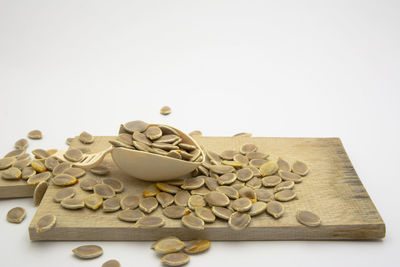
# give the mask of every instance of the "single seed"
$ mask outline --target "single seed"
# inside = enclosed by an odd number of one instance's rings
[[[16,180],[21,178],[22,177],[22,173],[21,170],[15,167],[11,167],[2,172],[2,178],[8,180]]]
[[[304,176],[308,174],[309,170],[308,166],[304,163],[300,161],[296,161],[293,165],[292,168],[294,173],[299,175]]]
[[[160,110],[160,114],[163,115],[169,115],[171,112],[171,108],[168,106],[163,106]]]
[[[240,147],[240,153],[245,154],[252,152],[255,152],[257,150],[257,146],[253,144],[245,144]]]
[[[0,170],[2,170],[6,169],[10,167],[17,161],[16,158],[12,157],[5,157],[1,159],[0,160]]]
[[[188,227],[189,229],[198,230],[203,230],[204,228],[204,221],[200,218],[190,214],[191,215],[187,215],[183,216],[181,220],[184,226]]]
[[[204,198],[207,203],[212,206],[225,206],[229,205],[230,201],[228,197],[224,194],[220,192],[214,191],[205,195]]]
[[[18,156],[16,156],[16,159],[19,160],[31,159],[31,155],[27,153],[23,153],[25,154],[22,154]]]
[[[217,178],[218,184],[223,185],[227,185],[231,184],[237,179],[237,175],[234,173],[227,173],[222,175]]]
[[[36,232],[39,233],[43,232],[48,231],[56,224],[56,216],[54,215],[44,215],[38,220],[35,226],[36,226]]]
[[[27,182],[28,185],[36,185],[43,181],[48,181],[50,179],[51,175],[51,173],[49,172],[42,172],[44,173],[40,173],[33,176],[28,179]]]
[[[283,171],[279,171],[278,173],[281,178],[285,181],[292,181],[296,183],[298,183],[302,182],[302,177],[299,175],[295,173]]]
[[[145,216],[141,218],[136,222],[135,227],[139,228],[150,229],[154,228],[158,228],[164,225],[165,224],[165,220],[163,218],[156,216]]]
[[[37,160],[33,160],[31,163],[31,165],[35,170],[35,171],[40,173],[48,171],[47,170],[47,168],[45,166],[41,161]]]
[[[124,185],[119,179],[109,178],[104,178],[101,183],[111,186],[115,193],[119,193],[123,191],[124,189]]]
[[[151,140],[156,140],[162,136],[162,132],[160,128],[156,126],[151,126],[147,128],[145,132],[146,137]]]
[[[14,147],[17,149],[22,150],[26,150],[26,149],[28,146],[28,140],[24,138],[22,138],[15,142]]]
[[[215,191],[218,186],[219,186],[217,180],[217,179],[209,177],[204,177],[206,187],[210,190],[213,191]]]
[[[277,161],[277,163],[280,171],[281,170],[289,172],[291,171],[291,167],[289,163],[283,159],[279,157]]]
[[[269,155],[261,152],[254,151],[254,152],[247,153],[246,155],[249,160],[256,159],[264,159],[268,158]]]
[[[133,140],[147,145],[151,145],[152,143],[147,137],[146,135],[140,132],[136,131],[134,131],[132,136]]]
[[[315,227],[320,225],[321,223],[319,216],[312,212],[304,210],[298,210],[296,216],[297,220],[302,224],[308,226]]]
[[[268,162],[268,160],[262,159],[253,159],[249,161],[249,165],[252,167],[257,168],[259,168],[264,164]]]
[[[162,155],[163,156],[167,156],[168,154],[168,152],[162,149],[158,148],[152,148],[152,151],[156,154]]]
[[[198,166],[198,168],[199,172],[203,174],[204,176],[208,176],[209,174],[209,173],[208,169],[203,166]]]
[[[188,200],[188,207],[193,210],[197,207],[202,207],[206,205],[206,203],[203,196],[197,195],[192,195]]]
[[[61,174],[67,169],[72,167],[72,165],[71,164],[67,162],[62,162],[64,163],[61,163],[53,169],[52,174],[55,176]]]
[[[78,181],[75,177],[67,174],[61,174],[52,178],[53,185],[54,184],[58,186],[67,186],[76,184]]]
[[[269,176],[273,175],[278,171],[279,167],[277,163],[273,161],[269,161],[260,166],[259,168],[262,175],[263,176]]]
[[[276,200],[281,201],[289,201],[294,199],[295,197],[296,199],[296,193],[292,190],[286,189],[281,191],[280,191],[276,193],[275,194],[274,196]]]
[[[216,164],[222,163],[220,162],[222,161],[220,157],[217,153],[216,153],[212,151],[206,150],[205,153],[206,151],[206,156],[207,156],[211,163]]]
[[[257,199],[258,201],[267,202],[274,200],[274,195],[265,189],[255,189],[254,191],[257,197]]]
[[[140,201],[138,196],[136,195],[131,194],[126,196],[121,199],[121,203],[120,204],[122,209],[136,209],[139,205],[139,201]]]
[[[58,190],[54,197],[54,201],[56,202],[60,202],[65,199],[69,198],[73,198],[75,196],[76,192],[74,188],[70,187],[66,188],[65,188]]]
[[[88,177],[79,181],[79,185],[81,189],[87,191],[91,191],[93,190],[95,185],[99,184],[99,183],[96,179],[89,177]]]
[[[257,201],[257,197],[255,191],[249,187],[245,186],[238,190],[239,194],[239,195],[242,199],[244,197],[250,199],[253,203]]]
[[[70,161],[74,162],[78,162],[82,160],[83,158],[83,152],[82,154],[81,150],[73,148],[69,148],[64,154],[64,158]]]
[[[153,143],[152,146],[153,148],[157,148],[162,149],[166,151],[177,150],[179,150],[179,147],[175,145],[166,143]]]
[[[165,208],[170,205],[174,202],[174,196],[168,193],[164,192],[159,192],[156,196],[156,198],[159,203],[162,207],[163,208]]]
[[[173,134],[167,134],[169,135],[164,135],[157,139],[155,142],[166,143],[170,143],[170,144],[175,142],[176,141],[180,139],[181,138],[177,135]],[[194,148],[196,148],[195,146]]]
[[[249,224],[251,220],[251,216],[245,213],[238,212],[234,212],[230,217],[228,223],[230,227],[234,230],[241,230],[247,227]]]
[[[272,176],[267,176],[263,178],[262,177],[262,182],[263,186],[268,187],[274,187],[281,183],[282,181],[281,177],[274,175]]]
[[[226,195],[227,196],[231,199],[235,199],[239,198],[239,192],[234,188],[230,186],[218,186],[216,189],[216,191],[220,192]]]
[[[233,156],[233,160],[236,162],[238,162],[242,164],[242,165],[246,165],[249,164],[249,160],[247,156],[241,154],[237,154]]]
[[[102,206],[103,202],[103,201],[102,197],[101,197],[96,194],[89,194],[84,200],[85,206],[90,209],[95,210],[96,210]]]
[[[42,132],[39,130],[33,130],[28,133],[28,138],[33,139],[42,139]]]
[[[185,243],[176,237],[172,236],[170,236],[162,239],[153,244],[152,247],[155,251],[161,254],[165,254],[177,252],[181,250],[185,247]]]
[[[182,157],[180,153],[176,150],[172,150],[166,153],[168,154],[166,156],[177,159],[182,159]]]
[[[274,192],[276,192],[288,189],[293,189],[295,184],[293,181],[285,181],[281,183],[276,186],[275,185]]]
[[[103,211],[106,212],[112,212],[116,211],[120,209],[120,198],[118,197],[113,197],[108,199],[107,198],[104,202],[103,200]]]
[[[193,195],[199,195],[203,196],[210,192],[211,191],[204,186],[201,187],[197,189],[192,190],[189,192]]]
[[[188,134],[191,136],[202,136],[202,132],[199,130],[195,130],[191,132]]]
[[[250,209],[248,214],[251,216],[256,216],[264,212],[265,212],[267,205],[265,202],[256,202],[252,204],[251,209]]]
[[[85,246],[80,246],[72,250],[73,253],[78,257],[84,259],[92,259],[100,256],[103,254],[103,250],[100,246],[94,245],[83,245]]]
[[[242,168],[244,169],[240,169],[237,173],[237,176],[238,180],[245,182],[250,180],[253,176],[253,171],[249,168]]]
[[[130,222],[136,222],[141,218],[145,216],[143,212],[141,210],[137,209],[124,209],[124,210],[118,213],[118,217],[121,221]]]
[[[262,185],[262,180],[260,178],[254,177],[252,179],[246,182],[246,186],[247,186],[253,189],[259,189]]]
[[[190,178],[186,178],[183,180],[183,184],[181,187],[186,190],[196,189],[202,187],[204,184],[205,183],[204,176],[197,176],[199,177]]]
[[[126,145],[130,147],[133,143],[133,139],[132,134],[124,133],[120,133],[118,136],[116,141],[119,141]]]
[[[117,260],[113,259],[108,261],[107,261],[102,264],[102,267],[119,267],[121,266],[119,262]]]
[[[22,173],[22,179],[27,180],[31,177],[35,175],[36,173],[36,172],[33,168],[33,167],[28,166],[30,167],[27,167],[23,168]]]
[[[237,190],[239,190],[246,185],[245,184],[245,183],[238,180],[237,180],[232,184],[230,185],[231,187]]]
[[[135,146],[134,148],[133,143],[132,141],[132,145],[129,145],[122,142],[118,140],[109,140],[109,142],[112,146],[117,147],[121,147],[131,149],[135,149]]]
[[[99,165],[97,166],[93,167],[89,170],[94,174],[99,175],[106,175],[110,173],[110,168],[108,166],[104,165]]]
[[[156,198],[152,197],[147,197],[149,198],[144,198],[139,201],[139,208],[143,211],[147,213],[150,213],[154,211],[158,206],[158,202]]]
[[[48,183],[45,181],[43,181],[39,183],[35,188],[33,196],[33,201],[35,206],[38,206],[41,202],[45,193],[46,193],[48,187]]]
[[[267,203],[267,207],[266,209],[267,213],[274,217],[276,219],[280,218],[283,215],[284,211],[284,206],[280,203],[276,201],[271,201]]]
[[[23,221],[26,216],[26,212],[24,208],[20,207],[15,207],[8,211],[6,218],[8,222],[15,223],[19,223]]]
[[[60,164],[56,158],[52,157],[48,157],[45,161],[44,164],[46,168],[47,169],[51,171],[52,171]]]
[[[245,212],[250,210],[252,205],[252,203],[249,198],[244,197],[236,199],[232,203],[232,208],[237,211],[241,212]]]
[[[85,204],[83,200],[75,198],[65,198],[67,199],[63,199],[60,204],[64,208],[74,210],[84,208]]]
[[[197,150],[196,146],[184,143],[179,143],[178,146],[183,149],[190,152],[195,150],[196,148]],[[176,141],[175,139],[174,141]]]
[[[216,217],[226,220],[230,220],[229,219],[233,212],[229,209],[224,207],[218,207],[214,206],[211,208],[212,212],[216,215]]]
[[[191,196],[190,193],[184,190],[177,192],[176,195],[174,197],[174,201],[176,205],[186,207],[188,205],[188,201]]]
[[[181,190],[179,187],[165,183],[156,183],[156,187],[160,190],[168,193],[175,194]]]
[[[174,219],[179,219],[186,215],[190,214],[191,213],[189,209],[188,209],[184,206],[171,205],[163,209],[163,215],[164,215],[169,218]]]
[[[211,209],[210,209],[206,207],[197,207],[196,206],[195,211],[196,216],[203,220],[204,222],[208,222],[209,223],[214,222],[216,218],[214,214],[212,213]]]
[[[65,174],[73,176],[76,178],[79,178],[85,175],[86,173],[86,171],[84,169],[76,167],[72,167],[67,169],[61,174]]]
[[[143,132],[146,130],[149,125],[145,122],[140,120],[138,120],[134,121],[128,122],[123,125],[124,130],[128,132],[129,133],[133,133],[134,131]]]
[[[249,168],[252,170],[253,174],[253,176],[257,177],[261,177],[262,176],[260,170],[257,168],[250,166]]]
[[[115,192],[113,188],[110,186],[106,184],[98,184],[93,187],[94,194],[95,193],[100,196],[104,199],[107,199],[115,196]]]
[[[181,266],[188,263],[190,260],[189,254],[188,256],[187,254],[180,252],[176,253],[172,253],[164,255],[161,259],[161,262],[166,265],[169,266]]]
[[[150,185],[146,187],[142,193],[143,197],[151,197],[155,196],[160,192],[156,186],[154,185],[156,184],[150,184]]]
[[[8,153],[4,156],[5,158],[8,157],[18,157],[24,154],[25,154],[25,150],[24,150],[17,149],[13,150]]]
[[[206,240],[192,240],[190,241],[186,241],[184,250],[186,253],[195,254],[200,253],[205,251],[209,248],[211,244],[210,241]]]
[[[233,157],[238,153],[234,150],[226,150],[224,151],[220,154],[220,156],[221,158],[227,160],[233,160]]]
[[[89,133],[85,131],[84,131],[79,135],[79,139],[81,143],[86,144],[90,144],[94,142],[95,138]]]
[[[237,169],[242,168],[243,166],[243,164],[239,162],[226,160],[224,160],[223,159],[222,164],[229,166],[231,166]]]
[[[42,149],[35,149],[34,151],[33,149],[31,153],[36,157],[34,158],[41,159],[45,159],[49,157],[50,155],[46,150]]]
[[[235,170],[232,166],[224,165],[212,165],[210,168],[210,170],[217,174],[221,174],[220,175],[233,172]]]
[[[159,127],[162,131],[163,135],[167,135],[172,134],[179,136],[179,133],[177,131],[170,127],[165,125],[159,125]]]

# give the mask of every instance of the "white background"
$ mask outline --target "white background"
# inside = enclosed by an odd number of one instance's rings
[[[65,148],[65,139],[86,130],[95,135],[115,135],[120,123],[137,119],[170,124],[186,131],[201,130],[204,135],[227,136],[244,131],[259,136],[340,137],[363,183],[387,225],[387,236],[383,241],[243,242],[214,242],[208,253],[192,257],[190,266],[258,266],[262,265],[285,266],[399,266],[400,229],[398,192],[400,88],[400,1],[236,1],[205,0],[199,1],[81,1],[40,1],[0,0],[0,117],[1,121],[0,146],[1,156],[11,150],[14,142],[33,129],[42,129],[44,140],[30,142],[30,148]],[[150,248],[150,242],[30,242],[27,229],[35,211],[31,199],[0,200],[0,250],[2,266],[99,266],[108,259],[117,258],[123,266],[160,266],[159,260]],[[71,248],[88,243],[100,244],[104,249],[104,255],[94,260],[81,261],[72,256]],[[14,206],[23,206],[27,211],[27,218],[19,225],[6,223],[5,213]],[[170,105],[174,111],[167,117],[160,116],[159,110],[162,105]]]

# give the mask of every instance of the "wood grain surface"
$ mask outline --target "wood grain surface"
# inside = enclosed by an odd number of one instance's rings
[[[175,235],[184,240],[199,238],[203,238],[211,240],[315,240],[350,239],[377,239],[385,237],[385,225],[383,221],[356,173],[339,138],[266,138],[244,137],[206,137],[196,136],[195,139],[205,148],[219,153],[228,149],[238,150],[243,143],[252,143],[257,145],[260,151],[270,153],[270,158],[275,159],[280,156],[291,162],[301,160],[308,164],[310,171],[301,184],[296,184],[295,189],[298,199],[285,203],[285,212],[282,218],[276,220],[264,213],[253,218],[247,229],[237,231],[233,230],[228,226],[226,221],[218,220],[214,223],[206,225],[205,229],[201,231],[192,230],[183,226],[180,220],[166,219],[165,227],[154,229],[139,229],[133,227],[133,223],[123,222],[117,218],[117,213],[104,213],[101,209],[93,211],[86,208],[74,211],[62,209],[59,203],[53,202],[53,197],[60,188],[55,186],[50,186],[45,195],[29,227],[30,240],[155,240],[170,235]],[[147,183],[121,173],[112,162],[109,154],[104,161],[111,167],[111,172],[107,177],[119,178],[125,185],[125,191],[119,194],[121,197],[129,193],[134,193],[140,195]],[[320,216],[322,222],[319,227],[307,227],[298,223],[295,217],[297,209],[304,209],[312,211]],[[40,217],[47,214],[54,214],[57,218],[57,222],[54,228],[47,232],[37,233],[34,226]],[[108,140],[115,137],[96,137],[96,141],[90,145],[83,145],[76,139],[72,142],[72,146],[85,146],[96,152],[109,147]],[[83,197],[89,194],[75,185],[78,197]],[[88,172],[85,177],[95,177],[100,180],[103,178]],[[152,214],[162,216],[161,206]]]

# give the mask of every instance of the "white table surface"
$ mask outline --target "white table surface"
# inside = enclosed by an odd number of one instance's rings
[[[203,255],[193,256],[188,266],[294,266],[399,266],[400,229],[398,188],[399,184],[400,46],[400,1],[221,1],[217,0],[187,1],[26,1],[0,0],[0,111],[1,127],[0,150],[2,155],[11,150],[14,142],[36,127],[44,132],[43,140],[31,142],[29,148],[65,148],[65,139],[86,130],[95,135],[115,135],[121,122],[138,119],[173,125],[185,131],[201,130],[204,135],[228,136],[245,131],[257,136],[317,137],[340,137],[363,183],[387,225],[387,236],[383,241],[243,242],[213,242],[210,250]],[[159,259],[150,248],[150,242],[30,242],[27,228],[36,210],[31,199],[0,200],[0,236],[1,266],[99,266],[108,259],[117,258],[123,266],[160,266]],[[104,249],[104,255],[94,260],[80,261],[72,255],[71,248],[88,243],[100,244]],[[23,206],[27,211],[27,217],[20,225],[7,223],[5,213],[14,206]],[[158,112],[162,105],[170,105],[173,111],[170,116],[162,117]]]

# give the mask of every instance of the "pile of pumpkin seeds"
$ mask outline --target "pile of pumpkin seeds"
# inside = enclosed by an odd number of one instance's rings
[[[170,157],[181,160],[196,162],[200,162],[204,160],[200,149],[194,145],[183,142],[182,136],[174,129],[165,125],[150,125],[144,121],[136,120],[121,125],[117,139],[109,142],[115,147],[120,147],[152,153]]]

